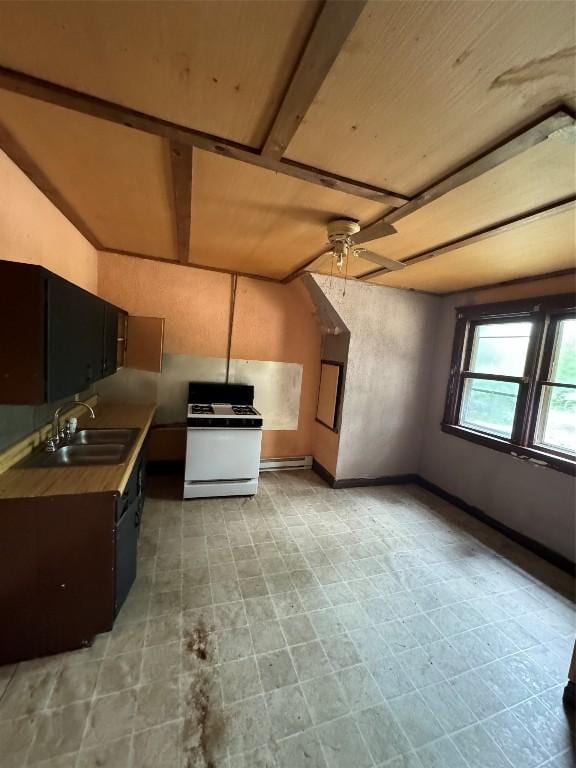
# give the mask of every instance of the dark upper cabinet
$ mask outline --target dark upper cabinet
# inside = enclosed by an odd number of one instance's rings
[[[40,404],[71,396],[86,389],[90,384],[114,373],[123,365],[144,370],[161,372],[164,325],[163,318],[128,316],[126,312],[39,266],[0,260],[0,404]]]
[[[46,365],[45,332],[45,275],[42,268],[10,262],[0,262],[0,404],[33,404],[45,402],[46,395],[45,369]]]
[[[47,401],[53,401],[81,391],[104,375],[104,341],[106,308],[104,302],[91,294],[56,276],[50,275],[47,280],[46,290],[47,354]]]
[[[38,266],[0,261],[0,404],[36,404],[54,401],[83,391],[92,383],[115,372],[117,367],[118,318],[122,311],[77,286]]]
[[[116,372],[118,366],[119,326],[120,317],[124,314],[116,307],[107,303],[105,306],[104,327],[104,346],[103,369],[103,376],[107,376]]]

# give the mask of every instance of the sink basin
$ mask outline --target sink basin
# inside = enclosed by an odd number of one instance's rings
[[[84,429],[79,431],[72,437],[71,444],[78,445],[120,444],[124,446],[132,443],[139,430],[127,428],[116,429],[102,428],[100,429]]]
[[[67,444],[63,445],[51,453],[41,450],[35,452],[23,462],[23,466],[34,467],[79,466],[98,465],[110,465],[123,463],[128,456],[131,447],[139,432],[138,428],[127,428],[109,429],[86,429],[78,431]]]
[[[71,444],[62,447],[52,454],[48,454],[51,458],[51,463],[58,465],[72,466],[102,464],[116,464],[122,462],[127,452],[126,446],[118,443],[102,443],[90,445],[77,445]]]

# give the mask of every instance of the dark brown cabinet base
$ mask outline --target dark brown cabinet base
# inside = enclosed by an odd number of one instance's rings
[[[138,532],[144,501],[145,451],[143,447],[135,463],[123,493],[110,492],[0,500],[0,665],[90,646],[95,636],[111,629],[136,577]]]
[[[116,497],[113,493],[6,500],[0,500],[0,607],[2,615],[0,638],[0,664],[8,663],[83,647],[91,644],[96,634],[111,629],[114,616],[114,522]]]

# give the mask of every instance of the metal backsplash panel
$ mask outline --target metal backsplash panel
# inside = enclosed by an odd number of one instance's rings
[[[255,387],[255,408],[264,415],[264,429],[271,430],[294,430],[298,429],[298,424],[303,368],[302,364],[267,361],[244,360],[232,360],[230,368],[230,382],[235,383],[250,384]]]
[[[186,415],[187,389],[189,381],[225,381],[226,359],[218,358],[165,354],[163,358],[163,369],[161,374],[123,368],[112,376],[97,383],[95,388],[103,402],[116,402],[157,403],[155,423],[167,423],[184,422]],[[252,384],[255,388],[255,406],[264,416],[264,428],[270,430],[297,430],[303,366],[299,364],[248,360],[232,360],[230,366],[230,382]]]

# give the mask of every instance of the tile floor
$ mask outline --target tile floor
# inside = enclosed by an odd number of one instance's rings
[[[575,614],[569,578],[456,509],[416,487],[387,487],[332,491],[308,471],[265,474],[255,500],[147,501],[141,540],[139,577],[112,633],[99,636],[91,649],[0,669],[0,763],[3,768],[34,765],[44,768],[357,768],[382,765],[394,768],[568,768],[574,765],[569,717],[560,703],[575,632]]]

